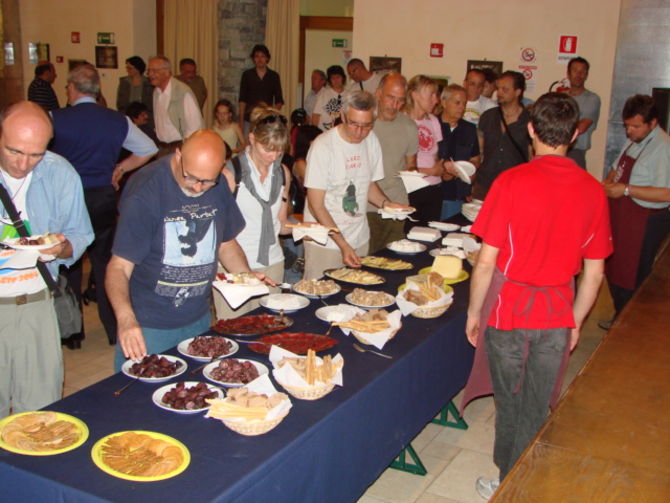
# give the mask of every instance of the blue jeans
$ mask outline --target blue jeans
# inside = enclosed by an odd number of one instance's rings
[[[569,343],[571,329],[563,328],[541,330],[535,329],[518,329],[507,331],[486,327],[485,340],[493,388],[496,411],[494,461],[500,470],[500,480],[502,481],[544,422],[548,415],[550,402],[564,353]]]
[[[457,200],[442,200],[442,206],[440,220],[444,221],[453,216],[461,212],[463,201]]]
[[[171,329],[157,329],[145,327],[141,327],[145,342],[147,354],[156,354],[161,353],[177,345],[184,340],[199,335],[208,330],[211,324],[211,314],[208,312],[195,322],[183,327]],[[115,371],[119,372],[126,359],[122,352],[120,344],[117,341],[115,352]]]

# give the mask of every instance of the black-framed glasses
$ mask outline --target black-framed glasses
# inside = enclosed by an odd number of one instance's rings
[[[344,116],[344,120],[345,124],[354,128],[367,129],[372,129],[374,126],[374,120],[373,122],[365,123],[361,123],[350,120],[345,114]]]
[[[190,186],[200,183],[204,189],[209,189],[215,186],[219,183],[219,177],[213,180],[211,179],[201,179],[187,173],[185,171],[183,167],[183,157],[180,160],[180,165],[183,177],[186,184]]]

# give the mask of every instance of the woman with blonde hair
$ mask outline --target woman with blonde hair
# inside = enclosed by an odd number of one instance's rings
[[[409,193],[409,204],[418,210],[411,216],[419,221],[418,225],[427,225],[429,221],[437,221],[440,217],[442,201],[441,177],[443,170],[442,164],[438,159],[438,142],[442,141],[442,131],[438,120],[432,113],[438,102],[436,82],[424,75],[416,75],[408,82],[407,99],[404,112],[415,121],[418,129],[419,143],[419,149],[417,155],[417,169],[424,174],[429,186]]]
[[[245,253],[251,269],[256,272],[261,272],[277,283],[282,282],[284,273],[284,256],[278,236],[289,232],[286,226],[288,215],[288,190],[291,180],[289,170],[280,162],[288,144],[289,134],[286,118],[275,109],[255,107],[250,117],[251,122],[248,137],[248,145],[244,151],[235,156],[226,164],[223,173],[242,213],[247,225],[236,238]],[[258,307],[258,301],[252,300],[233,311],[217,291],[214,295],[216,312],[219,319],[239,316]]]

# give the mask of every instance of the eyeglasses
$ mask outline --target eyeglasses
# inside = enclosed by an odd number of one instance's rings
[[[271,114],[259,120],[259,124],[270,124],[274,123],[278,121],[282,122],[285,126],[288,123],[286,118],[282,115],[275,114]]]
[[[374,126],[374,122],[365,123],[361,123],[350,120],[345,114],[344,119],[344,121],[346,125],[350,126],[353,128],[368,129],[372,129]]]
[[[219,178],[213,180],[211,179],[201,179],[194,176],[186,173],[183,167],[183,157],[180,161],[180,165],[183,177],[186,185],[191,186],[200,183],[203,189],[209,189],[215,186],[219,183]]]

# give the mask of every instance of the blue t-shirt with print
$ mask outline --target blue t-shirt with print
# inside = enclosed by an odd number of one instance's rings
[[[120,206],[120,217],[112,253],[135,264],[130,281],[131,302],[140,326],[159,329],[172,329],[189,325],[205,315],[209,308],[211,284],[216,274],[219,244],[235,238],[246,224],[224,178],[220,177],[220,183],[198,197],[188,197],[181,191],[170,169],[170,156],[166,156],[143,168],[130,180],[124,191]]]

